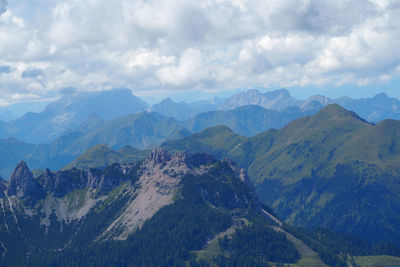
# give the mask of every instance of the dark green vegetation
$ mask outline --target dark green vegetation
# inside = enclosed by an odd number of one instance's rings
[[[13,174],[10,185],[0,180],[0,190],[5,194],[0,197],[1,208],[0,213],[0,266],[216,266],[277,266],[290,263],[296,264],[307,259],[309,253],[319,267],[323,262],[331,266],[344,266],[348,255],[385,254],[399,255],[399,250],[394,247],[372,245],[362,240],[340,235],[324,230],[310,232],[284,225],[267,213],[269,208],[259,202],[244,173],[233,166],[230,160],[216,161],[208,154],[171,154],[159,149],[151,152],[150,157],[134,164],[124,164],[114,163],[102,169],[92,169],[85,171],[74,169],[53,173],[47,170],[35,180],[24,162],[20,162]],[[168,194],[173,200],[166,202],[139,227],[130,228],[129,233],[126,237],[119,235],[129,227],[126,222],[118,225],[121,217],[134,219],[136,215],[135,208],[147,205],[143,200],[155,201]],[[160,192],[155,195],[147,195],[152,189],[145,185],[150,183]],[[47,195],[36,195],[44,190]],[[178,180],[175,188],[171,183]],[[161,175],[167,175],[166,181]],[[143,199],[136,203],[135,199]]]
[[[233,210],[236,217],[248,217],[248,213],[254,212],[254,200],[245,184],[233,177],[233,173],[225,163],[217,163],[209,174],[201,176],[188,175],[183,178],[183,184],[177,200],[171,205],[164,207],[145,223],[141,229],[134,233],[125,241],[109,241],[82,246],[71,247],[61,253],[56,253],[32,259],[31,265],[82,266],[102,266],[106,265],[121,266],[185,266],[185,262],[195,261],[195,255],[192,251],[202,249],[210,237],[224,231],[233,224]],[[293,249],[285,237],[281,237],[280,242]],[[261,227],[265,229],[272,223],[265,219],[265,224]],[[284,259],[279,255],[273,255],[279,259]],[[278,242],[270,238],[271,243]],[[220,176],[213,176],[216,174],[223,174]]]
[[[250,138],[239,136],[225,126],[211,128],[178,141],[167,142],[162,146],[169,151],[208,152],[220,158],[229,157],[241,167],[247,169],[250,177],[262,201],[272,206],[278,215],[294,225],[313,228],[323,226],[337,232],[345,232],[360,236],[371,241],[382,241],[399,242],[400,234],[396,229],[400,222],[400,176],[398,165],[400,158],[400,121],[387,120],[375,125],[368,123],[355,114],[336,105],[329,105],[314,116],[298,119],[279,130],[271,130]]]
[[[218,266],[265,266],[268,261],[286,263],[295,263],[300,258],[297,250],[293,243],[288,242],[286,235],[282,232],[277,232],[272,229],[264,227],[256,223],[255,225],[247,226],[242,229],[237,230],[229,240],[226,235],[225,237],[219,239],[220,248],[225,252],[231,254],[229,258],[220,257],[216,259]]]
[[[287,239],[285,233],[273,231],[275,224],[262,213],[262,207],[251,189],[242,179],[237,169],[228,161],[215,161],[207,155],[200,154],[191,156],[183,154],[172,156],[162,151],[153,151],[150,158],[132,165],[123,165],[115,163],[101,170],[92,169],[88,172],[75,169],[54,173],[47,171],[35,180],[23,161],[18,165],[8,185],[1,181],[1,191],[7,193],[0,198],[1,205],[0,218],[1,266],[169,266],[173,265],[178,266],[205,264],[222,261],[227,262],[234,261],[241,262],[245,261],[257,263],[267,266],[267,262],[296,262],[299,258],[299,254],[295,246]],[[130,235],[124,240],[109,238],[114,234],[119,235],[120,228],[108,231],[122,215],[130,212],[136,198],[140,198],[143,193],[140,189],[148,179],[159,179],[159,167],[161,173],[171,173],[170,179],[182,179],[176,192],[163,191],[161,195],[174,193],[174,202],[163,207],[145,222],[140,229],[132,229]],[[196,251],[200,251],[206,247],[209,240],[231,228],[232,236],[225,236],[226,242],[217,257],[205,260],[197,258]],[[239,239],[253,240],[254,235],[258,237],[250,247],[241,247]],[[185,163],[193,172],[179,174],[179,168]],[[163,179],[153,183],[161,190],[167,188],[161,184]],[[28,184],[40,185],[41,191],[24,185]],[[150,171],[155,171],[154,178],[144,175]],[[44,190],[48,195],[35,195]],[[81,216],[77,216],[81,212],[87,212]]]

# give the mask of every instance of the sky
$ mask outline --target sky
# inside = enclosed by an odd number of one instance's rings
[[[391,96],[400,97],[400,1],[396,0],[206,0],[198,1],[178,0],[0,0],[0,107],[20,102],[47,101],[68,94],[84,91],[108,90],[114,88],[131,88],[134,94],[149,100],[172,96],[189,101],[207,96],[222,96],[248,88],[264,88],[264,91],[286,88],[295,96],[301,98],[317,94],[335,97],[346,95],[356,98],[370,96],[383,91]]]

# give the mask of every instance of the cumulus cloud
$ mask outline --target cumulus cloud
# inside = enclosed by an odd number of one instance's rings
[[[38,69],[30,69],[22,72],[21,77],[26,79],[27,78],[37,78],[42,79],[44,76],[44,72],[42,70]]]
[[[75,94],[77,91],[77,89],[73,87],[64,87],[66,88],[62,88],[60,91],[60,93],[64,95],[68,95]]]
[[[10,4],[5,0],[0,0],[0,65],[9,67],[0,71],[0,92],[5,101],[11,101],[13,94],[39,97],[68,93],[63,88],[74,88],[78,90],[100,90],[115,87],[129,87],[137,91],[154,90],[205,90],[230,89],[246,86],[338,85],[347,83],[366,84],[389,80],[400,75],[400,52],[397,47],[400,40],[400,4],[394,0],[329,0],[325,1],[315,0],[208,0],[204,1],[184,0],[116,0],[111,3],[105,0],[44,0],[36,3],[26,0],[15,1]]]

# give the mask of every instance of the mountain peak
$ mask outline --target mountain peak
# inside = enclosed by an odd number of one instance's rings
[[[43,196],[43,190],[39,183],[33,178],[33,174],[29,169],[25,161],[20,161],[13,172],[10,177],[10,182],[8,190],[6,195],[12,196],[16,196],[22,199],[30,197],[32,199],[37,199]]]
[[[159,103],[161,104],[175,104],[175,102],[169,97],[166,98]]]
[[[27,175],[27,174],[31,173],[28,166],[25,161],[21,160],[17,165],[13,173],[12,172],[11,178],[15,176]]]
[[[162,147],[158,147],[154,149],[150,152],[150,160],[152,160],[155,164],[164,163],[170,160],[171,160],[171,154],[167,151],[161,148]]]
[[[269,92],[268,92],[264,94],[268,96],[268,97],[272,97],[276,98],[277,97],[281,97],[285,98],[287,97],[291,97],[290,92],[283,88],[281,89],[276,90]]]
[[[219,109],[226,110],[233,109],[241,106],[248,105],[259,105],[267,109],[283,110],[288,107],[295,105],[298,101],[298,100],[292,97],[289,92],[285,89],[280,89],[265,93],[261,93],[256,89],[252,89],[235,95],[234,95],[226,100],[220,107]]]
[[[247,90],[248,91],[242,93],[242,94],[247,95],[261,95],[260,91],[256,89],[251,89]]]
[[[320,110],[315,116],[315,117],[319,118],[323,117],[324,119],[341,118],[350,117],[365,123],[367,123],[367,121],[362,118],[354,112],[348,110],[337,104],[330,104]]]
[[[386,100],[390,98],[386,93],[382,92],[380,93],[375,95],[373,98],[377,100]]]

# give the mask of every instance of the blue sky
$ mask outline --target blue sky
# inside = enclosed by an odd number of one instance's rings
[[[225,96],[244,88],[265,88],[264,91],[286,87],[295,97],[304,98],[316,94],[322,94],[331,97],[346,95],[353,97],[369,97],[381,91],[400,99],[400,15],[400,2],[396,0],[225,0],[112,0],[0,0],[0,107],[15,103],[50,100],[67,93],[106,90],[123,87],[132,89],[135,94],[153,102],[167,96],[186,101],[214,96]]]

